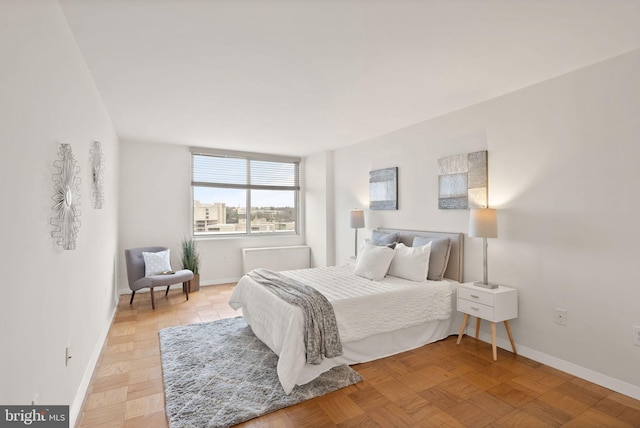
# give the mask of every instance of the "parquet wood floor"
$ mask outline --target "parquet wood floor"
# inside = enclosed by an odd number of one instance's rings
[[[492,362],[490,345],[465,336],[460,346],[456,346],[456,337],[452,336],[444,340],[409,352],[353,367],[365,378],[363,382],[244,423],[242,427],[538,427],[640,427],[640,401],[633,399],[499,348],[498,362]],[[184,324],[204,322],[240,315],[229,307],[227,302],[235,284],[202,287],[186,302],[180,290],[171,290],[168,297],[157,297],[157,310],[152,311],[148,292],[136,295],[133,305],[129,305],[129,296],[121,296],[115,318],[92,378],[77,425],[81,427],[166,427],[158,332],[162,328]]]

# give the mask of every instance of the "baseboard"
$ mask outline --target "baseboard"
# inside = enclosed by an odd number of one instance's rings
[[[638,400],[640,400],[640,387],[575,364],[570,362],[516,343],[516,349],[518,354],[543,364],[586,380],[593,383]],[[507,351],[511,351],[511,346],[509,340],[497,337],[496,342],[497,346]],[[491,334],[481,331],[478,339],[491,345]]]
[[[240,277],[235,277],[231,278],[224,278],[212,280],[208,280],[200,283],[202,284],[200,285],[219,285],[224,284],[237,283],[240,279]]]
[[[201,279],[200,286],[220,285],[223,284],[237,283],[240,279],[238,276],[233,278],[224,278],[220,279],[203,281]],[[125,295],[130,295],[132,291],[128,288],[122,288],[118,290],[118,296]],[[149,288],[144,288],[135,292],[138,294],[151,292]],[[170,289],[181,289],[183,284],[175,284],[170,286]]]
[[[81,382],[69,410],[69,426],[74,427],[75,426],[81,411],[84,399],[92,378],[96,366],[104,345],[106,341],[116,313],[117,307],[117,301],[111,314],[109,322],[107,323],[100,336],[100,338],[97,342],[85,371]]]

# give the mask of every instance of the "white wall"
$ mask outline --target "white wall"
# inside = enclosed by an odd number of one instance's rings
[[[124,249],[152,245],[164,245],[171,249],[173,267],[180,267],[180,243],[183,237],[190,237],[192,224],[190,162],[189,147],[171,144],[160,144],[123,141],[120,151],[120,184],[119,239],[118,257],[123,260],[124,256]],[[201,260],[201,284],[205,285],[237,281],[242,275],[241,248],[278,246],[283,245],[299,245],[304,243],[304,236],[261,236],[246,238],[230,237],[198,238],[197,244]],[[118,284],[121,293],[129,293],[125,267],[123,262],[118,273]],[[304,195],[300,198],[304,201]]]
[[[16,0],[0,2],[0,121],[1,184],[3,237],[0,248],[3,276],[0,304],[0,404],[30,404],[36,393],[40,404],[70,404],[73,424],[115,308],[115,278],[118,188],[117,183],[118,141],[107,113],[57,2],[53,1],[24,2]],[[59,143],[71,143],[81,178],[81,225],[75,251],[63,251],[51,237],[51,228],[54,163],[58,158]],[[104,189],[105,201],[103,210],[93,209],[91,196],[90,145],[93,140],[101,141],[105,159]],[[65,347],[71,345],[72,357],[69,366],[65,367]]]
[[[308,245],[312,248],[311,257],[311,267],[330,266],[335,264],[335,219],[333,215],[334,209],[333,203],[334,199],[333,166],[333,152],[324,152],[305,158],[305,171],[308,178],[305,182],[305,206],[306,230],[305,234]]]
[[[499,209],[499,239],[489,241],[489,280],[519,289],[520,315],[512,324],[516,342],[531,355],[537,355],[592,374],[592,380],[603,377],[616,388],[640,398],[640,347],[632,345],[631,325],[640,325],[640,288],[637,284],[637,261],[640,230],[637,226],[640,148],[638,137],[640,133],[640,50],[589,67],[519,91],[334,152],[335,188],[335,219],[343,218],[354,206],[367,206],[369,170],[399,166],[399,211],[367,211],[365,220],[368,231],[378,226],[468,233],[468,210],[438,210],[437,160],[441,157],[488,149],[490,206]],[[465,239],[465,281],[479,280],[482,275],[481,239]],[[346,222],[335,221],[337,260],[350,256],[354,237]],[[568,310],[568,326],[555,325],[553,315],[555,306]]]

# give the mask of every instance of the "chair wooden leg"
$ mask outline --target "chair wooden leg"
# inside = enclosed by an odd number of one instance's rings
[[[185,281],[187,282],[183,282],[183,290],[186,294],[186,299],[188,302],[189,298],[189,293],[190,281]]]
[[[130,301],[130,306],[132,303],[135,295],[135,291],[132,291],[132,293]]]
[[[152,309],[155,310],[155,299],[153,287],[150,287],[151,299]]]
[[[169,287],[168,285],[165,293],[165,296],[167,296],[170,288],[170,284]]]

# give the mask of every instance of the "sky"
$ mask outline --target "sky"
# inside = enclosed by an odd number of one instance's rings
[[[238,189],[227,189],[203,187],[194,187],[194,200],[198,200],[202,203],[209,203],[222,202],[231,207],[246,207],[246,191]],[[252,190],[252,207],[294,207],[294,191],[280,191],[258,190]]]

